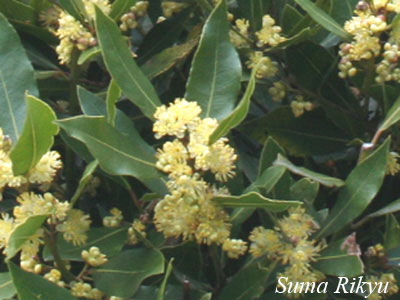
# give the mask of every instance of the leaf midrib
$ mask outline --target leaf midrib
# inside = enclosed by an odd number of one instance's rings
[[[19,134],[17,126],[15,117],[13,113],[13,109],[12,106],[11,101],[8,94],[8,89],[5,81],[3,75],[2,71],[0,69],[0,80],[2,84],[4,94],[7,105],[9,112],[13,128],[17,139],[19,138]]]

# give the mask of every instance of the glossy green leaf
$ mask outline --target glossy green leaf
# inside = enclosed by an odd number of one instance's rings
[[[85,169],[79,182],[78,188],[76,190],[70,201],[71,202],[71,206],[73,206],[82,194],[85,188],[92,178],[92,174],[94,173],[98,166],[98,162],[97,160],[93,160],[92,162],[87,165]]]
[[[267,280],[268,280],[273,270],[267,267],[273,268],[274,264],[269,263],[265,262],[253,261],[246,265],[234,275],[226,286],[222,289],[220,294],[217,300],[242,300],[257,299],[264,291],[266,287]]]
[[[327,248],[322,251],[320,256],[316,258],[316,261],[313,265],[313,267],[327,275],[336,276],[355,277],[364,273],[364,266],[361,258],[355,255],[349,255],[346,250],[347,249],[342,249],[341,245],[344,241],[344,239],[331,243]]]
[[[193,38],[185,43],[168,48],[153,56],[151,60],[149,60],[141,66],[143,72],[150,80],[168,71],[178,63],[183,60],[191,53],[198,43],[198,38]]]
[[[101,98],[85,89],[81,87],[78,87],[77,91],[81,108],[84,114],[90,116],[107,116],[107,106],[105,101]],[[143,141],[139,135],[132,121],[120,110],[116,108],[115,117],[115,125],[116,129],[122,133],[129,136],[134,140],[139,142]]]
[[[82,65],[84,64],[93,58],[101,54],[101,49],[98,47],[93,47],[91,48],[86,50],[81,53],[78,59],[77,63],[78,65]]]
[[[57,125],[54,124],[56,117],[55,113],[49,105],[39,99],[29,95],[26,95],[26,117],[23,129],[17,142],[11,152],[10,157],[13,163],[13,171],[14,175],[22,175],[26,173],[36,165],[44,154],[47,153],[52,146],[54,141],[54,136],[58,133],[59,129]]]
[[[396,213],[396,212],[400,211],[400,199],[397,200],[389,204],[375,212],[367,215],[355,225],[356,227],[360,226],[366,222],[374,218],[384,216],[390,214]]]
[[[318,194],[319,189],[320,185],[319,183],[308,178],[302,178],[291,186],[290,189],[291,199],[302,201],[307,212],[309,214],[313,217],[315,221],[319,224],[323,221],[321,216],[314,207],[313,203]]]
[[[16,290],[11,277],[10,273],[6,272],[2,272],[4,273],[0,273],[0,299],[3,300],[12,298],[16,293]]]
[[[132,297],[139,287],[143,280],[151,276],[163,273],[164,271],[164,258],[160,251],[153,249],[139,248],[136,249],[124,251],[119,255],[110,260],[104,265],[97,269],[93,274],[94,282],[96,287],[108,295],[112,295],[125,298]]]
[[[121,90],[117,83],[112,79],[109,85],[107,92],[106,104],[107,112],[107,121],[114,126],[115,124],[116,112],[117,112],[116,108],[116,104],[119,99],[121,96]]]
[[[21,2],[14,0],[9,0],[5,1],[2,1],[0,7],[0,12],[4,14],[8,19],[12,20],[16,20],[30,24],[33,24],[35,21],[35,13],[33,9],[29,6]]]
[[[270,49],[273,50],[280,49],[284,49],[289,47],[294,46],[303,42],[309,39],[312,34],[312,32],[310,28],[304,28],[304,29],[295,35],[287,39],[275,47]]]
[[[69,300],[78,300],[66,289],[60,287],[54,283],[47,280],[40,276],[33,273],[24,271],[11,262],[9,262],[8,267],[14,284],[17,291],[19,300],[52,300],[56,299]]]
[[[395,216],[395,215],[391,214],[386,217],[385,227],[384,242],[383,246],[386,250],[390,250],[395,248],[400,247],[400,225]]]
[[[263,149],[262,149],[259,163],[258,172],[258,176],[260,176],[267,168],[271,167],[273,163],[276,159],[279,153],[280,154],[285,155],[285,151],[272,137],[268,137],[264,144]]]
[[[58,121],[59,126],[65,130],[70,136],[84,143],[94,157],[98,160],[99,164],[103,170],[112,175],[124,175],[136,177],[151,188],[156,192],[165,193],[165,187],[155,166],[155,151],[143,141],[134,142],[133,140],[127,138],[106,122],[105,117],[91,117],[81,116]]]
[[[294,0],[298,5],[307,12],[312,19],[326,29],[339,37],[345,41],[351,41],[351,35],[347,32],[331,17],[327,13],[317,6],[310,0]]]
[[[246,90],[240,102],[236,108],[232,112],[232,113],[221,121],[218,126],[211,135],[209,139],[209,144],[213,144],[215,142],[220,138],[228,134],[230,130],[234,128],[240,124],[246,117],[248,113],[252,96],[256,85],[256,79],[255,75],[260,65],[253,68]]]
[[[275,139],[278,143],[292,154],[297,156],[306,155],[314,155],[331,153],[345,149],[350,139],[339,129],[327,120],[325,115],[320,109],[316,109],[310,112],[305,112],[302,116],[295,118],[290,107],[281,107],[268,114],[263,118],[253,122],[249,122],[246,128],[254,138],[260,138],[267,133]]]
[[[160,52],[165,49],[174,45],[181,34],[184,28],[186,21],[189,17],[193,10],[192,8],[188,8],[158,24],[156,24],[144,38],[143,42],[137,52],[138,58],[138,64],[141,64],[152,58],[152,56]]]
[[[76,19],[80,21],[81,23],[85,23],[85,19],[84,17],[86,13],[84,5],[82,0],[59,0],[60,4],[65,11]]]
[[[211,300],[212,298],[212,294],[210,293],[208,293],[204,295],[199,299],[202,300]]]
[[[346,183],[340,179],[329,176],[319,173],[313,171],[305,168],[297,166],[292,163],[282,155],[278,154],[277,160],[274,163],[274,165],[279,166],[285,167],[286,168],[293,173],[301,176],[309,178],[315,181],[320,183],[322,185],[329,187],[340,187],[344,185]]]
[[[38,92],[36,86],[33,69],[22,46],[17,33],[7,21],[5,17],[0,14],[0,108],[0,128],[2,128],[5,134],[9,136],[15,142],[19,138],[24,122],[26,114],[26,110],[24,96],[26,91],[33,96],[37,96]]]
[[[16,255],[23,245],[30,237],[36,233],[36,232],[41,226],[47,218],[47,215],[39,215],[33,216],[27,218],[24,222],[17,225],[13,230],[9,238],[7,245],[7,259],[10,259]]]
[[[187,85],[185,98],[191,101],[197,101],[202,109],[202,113],[203,117],[210,117],[222,119],[231,113],[234,107],[240,87],[241,71],[241,65],[239,57],[235,49],[230,42],[229,33],[229,25],[227,19],[227,14],[225,1],[220,1],[208,18],[204,27],[197,51],[194,56]]]
[[[338,198],[325,223],[317,234],[318,237],[324,237],[330,234],[338,231],[351,222],[361,214],[375,197],[379,190],[383,182],[385,175],[386,165],[390,144],[390,137],[381,146],[354,168],[345,181],[345,185],[340,191]]]
[[[123,14],[128,12],[132,6],[134,6],[136,2],[136,0],[117,0],[113,2],[109,16],[113,19],[117,21],[120,19]]]
[[[157,296],[156,300],[164,300],[164,296],[168,279],[173,269],[173,265],[172,264],[174,260],[174,258],[171,258],[169,262],[165,273],[164,278],[162,282],[159,290]]]
[[[265,190],[266,194],[270,193],[275,186],[286,172],[286,168],[279,166],[272,166],[264,171],[257,179],[252,185],[256,187],[257,188]]]
[[[378,131],[382,131],[382,132],[388,129],[399,121],[400,121],[400,97],[399,97],[387,113],[383,122],[380,126]]]
[[[96,8],[96,30],[101,50],[103,54],[104,60],[108,70],[123,92],[134,104],[138,106],[141,110],[148,118],[153,119],[153,115],[156,109],[161,103],[154,88],[150,82],[142,72],[135,62],[129,49],[127,44],[124,40],[119,28],[114,21],[103,13],[100,9]]]
[[[240,196],[236,196],[226,195],[215,196],[212,200],[220,205],[227,207],[234,207],[257,208],[263,208],[269,211],[277,212],[286,211],[289,207],[293,206],[297,206],[302,204],[301,202],[295,201],[275,200],[269,199],[256,192],[249,192],[251,193],[244,194]]]
[[[58,237],[57,242],[58,251],[60,255],[63,259],[75,261],[83,261],[81,255],[81,251],[90,249],[90,247],[95,246],[99,248],[108,258],[113,257],[120,253],[127,240],[127,232],[128,228],[126,227],[114,228],[100,227],[98,228],[92,228],[87,232],[88,238],[85,244],[79,246],[75,246],[71,243],[64,240],[61,233]],[[54,259],[47,247],[46,246],[43,252],[43,257],[46,262]]]

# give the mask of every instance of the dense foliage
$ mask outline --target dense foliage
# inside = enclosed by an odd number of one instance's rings
[[[99,299],[172,300],[325,299],[397,299],[400,261],[399,184],[400,133],[397,124],[400,119],[400,0],[182,0],[178,1],[94,0],[2,0],[0,5],[0,248],[3,254],[0,276],[0,299],[41,300]],[[335,294],[340,277],[354,278],[359,276],[367,283],[386,285],[387,292],[360,290],[346,294]],[[330,283],[324,293],[276,290],[278,279],[284,277],[287,283]]]

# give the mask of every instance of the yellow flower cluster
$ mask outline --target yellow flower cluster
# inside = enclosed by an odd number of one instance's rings
[[[91,32],[82,24],[72,16],[64,11],[60,11],[58,23],[59,27],[56,31],[56,34],[60,40],[60,44],[55,48],[61,64],[66,64],[70,62],[74,47],[82,51],[96,45],[97,41]],[[96,4],[104,13],[108,14],[111,10],[111,6],[108,0],[83,0],[83,2],[87,18],[86,22],[90,23],[95,17],[95,12],[94,8]]]
[[[232,30],[230,32],[230,38],[231,42],[235,47],[240,48],[248,47],[248,42],[249,41],[245,40],[250,38],[249,34],[249,30],[250,24],[248,20],[244,19],[237,19],[235,22],[235,29],[238,31],[236,32]]]
[[[130,29],[135,29],[138,25],[138,18],[142,17],[147,14],[147,11],[149,4],[147,1],[137,1],[135,5],[131,7],[129,12],[122,15],[120,19],[121,23],[119,28],[123,31],[127,31]]]
[[[263,55],[263,52],[259,51],[256,51],[249,54],[249,61],[246,62],[247,65],[249,69],[252,69],[259,65],[256,74],[256,78],[262,79],[266,78],[270,78],[276,75],[278,71],[277,64],[277,63],[272,61],[269,57]]]
[[[61,287],[65,287],[65,282],[61,280],[62,276],[60,271],[56,269],[52,269],[50,272],[46,273],[43,277],[48,280],[56,284]]]
[[[341,43],[339,53],[342,58],[339,64],[339,76],[343,78],[355,76],[358,70],[354,64],[363,60],[369,60],[381,56],[382,60],[376,65],[376,71],[377,75],[375,79],[377,83],[381,83],[392,80],[400,82],[400,68],[398,68],[398,60],[400,53],[397,42],[390,34],[392,27],[387,24],[386,19],[387,12],[400,12],[400,2],[397,0],[376,0],[368,2],[360,1],[355,11],[356,16],[345,23],[344,29],[354,37],[352,43]],[[381,34],[385,32],[389,34],[389,40],[386,36]],[[386,41],[381,54],[383,41]]]
[[[103,225],[106,227],[116,227],[120,226],[123,219],[122,211],[117,208],[112,208],[110,211],[111,216],[107,216],[103,218]]]
[[[180,3],[172,1],[163,1],[161,5],[162,6],[163,16],[167,18],[168,18],[181,11],[186,7],[187,7],[187,4],[185,3]]]
[[[264,15],[262,21],[262,27],[260,31],[256,32],[257,42],[257,46],[262,47],[266,46],[270,46],[274,47],[278,45],[282,42],[286,40],[286,38],[282,37],[280,34],[282,30],[280,26],[275,25],[275,20],[269,15]]]
[[[323,274],[313,269],[310,265],[319,254],[323,247],[322,243],[317,245],[315,240],[308,240],[311,235],[318,227],[310,215],[306,215],[304,208],[298,207],[289,209],[289,215],[277,221],[276,229],[266,229],[262,227],[256,227],[251,233],[249,238],[252,243],[250,247],[250,253],[255,257],[266,255],[269,259],[277,261],[287,266],[282,274],[278,274],[278,277],[288,277],[290,282],[317,282],[323,279]],[[298,297],[297,293],[290,296]]]
[[[163,232],[166,237],[177,237],[182,236],[186,240],[195,240],[199,243],[212,244],[225,244],[225,249],[230,257],[237,257],[246,251],[247,247],[245,242],[234,240],[227,241],[230,234],[229,216],[224,210],[212,202],[213,196],[229,193],[226,189],[214,187],[205,181],[199,173],[210,170],[218,181],[225,181],[234,175],[234,163],[237,157],[225,138],[221,138],[210,146],[208,142],[210,135],[218,126],[218,121],[211,118],[200,119],[201,109],[196,102],[189,102],[184,99],[177,99],[167,107],[163,105],[157,109],[154,116],[156,120],[153,127],[157,139],[166,135],[175,136],[175,140],[166,142],[157,154],[157,167],[170,175],[167,184],[169,192],[156,206],[154,220],[157,229]]]
[[[70,287],[72,295],[78,297],[80,297],[88,299],[101,300],[104,296],[102,292],[96,288],[93,288],[90,284],[82,282],[72,282]]]
[[[146,237],[147,235],[146,231],[146,227],[139,219],[135,219],[132,224],[130,228],[128,230],[128,240],[129,244],[134,245],[135,245],[140,242],[139,241],[138,237],[135,231],[139,232],[143,237]]]
[[[379,294],[376,289],[368,298],[368,299],[373,300],[380,300],[387,297],[398,293],[399,289],[396,279],[392,273],[383,273],[379,278],[376,276],[370,276],[367,280],[367,282],[369,282],[373,285],[381,283],[383,287],[385,287],[387,283],[388,285],[387,293],[383,294]]]
[[[273,86],[269,88],[269,90],[268,91],[271,96],[273,101],[278,102],[280,102],[286,95],[286,87],[284,84],[284,83],[277,81],[279,82],[274,82]]]
[[[82,251],[81,255],[84,261],[89,265],[93,267],[97,267],[106,263],[108,260],[105,254],[101,253],[98,247],[92,247],[88,250],[90,251],[84,250]]]
[[[66,218],[62,224],[58,224],[56,228],[60,232],[62,232],[65,240],[71,242],[75,245],[80,245],[85,243],[87,239],[87,234],[85,233],[89,230],[91,222],[89,215],[85,215],[84,212],[78,209],[71,209],[68,213]]]
[[[389,152],[388,157],[388,159],[386,169],[386,174],[394,176],[395,175],[400,171],[400,165],[398,161],[398,159],[400,156],[397,152]]]
[[[310,111],[313,109],[313,105],[312,103],[308,101],[304,101],[304,99],[301,95],[296,96],[296,97],[294,101],[292,101],[290,105],[293,113],[295,117],[299,117],[304,114],[305,111]]]
[[[11,145],[11,141],[8,137],[4,135],[2,130],[0,127],[0,196],[2,190],[7,186],[13,188],[19,187],[24,184],[29,182],[30,183],[42,184],[51,182],[59,169],[62,167],[62,163],[60,159],[60,155],[55,151],[50,151],[43,155],[39,162],[24,176],[14,176],[12,169],[12,162],[10,157]]]

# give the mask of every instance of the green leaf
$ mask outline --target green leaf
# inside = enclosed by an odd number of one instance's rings
[[[310,28],[305,28],[295,35],[287,39],[275,47],[273,48],[271,48],[271,50],[284,49],[301,43],[309,39],[309,38],[312,34],[312,32]]]
[[[16,293],[16,290],[12,280],[11,275],[7,272],[2,272],[4,273],[0,273],[0,299],[3,300],[12,298]]]
[[[52,300],[56,299],[69,300],[78,300],[66,289],[60,287],[54,283],[51,282],[36,274],[24,271],[11,262],[8,262],[8,267],[14,284],[17,291],[19,300]]]
[[[110,17],[116,21],[118,21],[124,13],[127,13],[130,9],[131,7],[135,5],[136,1],[137,0],[117,0],[115,1],[114,1],[111,8],[111,12],[109,14]]]
[[[345,182],[345,186],[341,189],[337,200],[329,215],[327,220],[320,231],[317,234],[318,237],[324,237],[341,229],[360,215],[366,208],[374,198],[382,185],[385,174],[387,160],[390,144],[390,136],[381,146],[359,164],[353,170],[347,178]]]
[[[273,163],[276,159],[279,153],[280,154],[285,155],[285,151],[272,137],[268,137],[264,144],[263,149],[262,149],[259,163],[258,172],[258,176],[260,176],[267,168],[271,167]]]
[[[264,291],[266,287],[266,284],[274,268],[274,264],[269,263],[265,262],[260,262],[255,260],[247,264],[234,275],[226,286],[222,289],[220,294],[217,300],[242,300],[257,299]],[[265,268],[269,265],[270,269]]]
[[[301,205],[302,203],[297,201],[275,200],[269,199],[263,196],[256,192],[251,192],[249,193],[238,196],[225,195],[215,196],[212,200],[220,205],[227,207],[235,207],[258,208],[263,208],[269,211],[276,212],[286,211],[289,207]]]
[[[220,138],[228,134],[229,131],[239,125],[246,117],[248,113],[252,96],[256,85],[256,80],[255,76],[260,64],[253,68],[246,90],[239,104],[230,115],[225,118],[220,122],[218,127],[214,130],[209,139],[209,144],[213,144],[215,142]]]
[[[25,4],[15,0],[8,0],[6,1],[2,1],[1,5],[0,6],[0,12],[4,14],[7,18],[13,21],[16,20],[30,24],[34,24],[35,22],[35,13],[33,9],[29,6]]]
[[[327,248],[322,251],[320,256],[316,258],[316,262],[313,265],[313,267],[327,275],[334,276],[355,277],[364,273],[364,268],[362,260],[358,256],[354,255],[349,255],[346,251],[346,249],[342,249],[341,245],[344,243],[344,239],[331,243]]]
[[[86,167],[80,180],[79,183],[78,187],[75,192],[70,201],[71,203],[72,208],[81,195],[83,191],[92,178],[92,174],[94,173],[98,166],[98,161],[96,160],[91,161]]]
[[[98,160],[99,164],[104,171],[112,175],[123,175],[132,176],[138,179],[151,188],[156,192],[163,194],[165,191],[165,187],[155,166],[155,151],[142,140],[134,141],[127,138],[106,122],[105,117],[95,117],[79,116],[58,121],[57,124],[67,132],[72,137],[84,143],[94,157]]]
[[[29,95],[26,95],[26,113],[27,113],[24,126],[20,136],[15,146],[12,150],[10,156],[13,163],[13,171],[14,175],[22,175],[26,173],[36,165],[44,154],[47,153],[54,143],[54,137],[59,131],[58,125],[53,124],[57,117],[49,105],[39,99]]]
[[[150,59],[156,54],[160,52],[165,49],[174,45],[181,34],[184,28],[185,23],[194,9],[188,8],[166,20],[158,24],[156,24],[144,38],[143,42],[137,52],[138,58],[138,64],[140,65]]]
[[[387,113],[383,122],[380,126],[378,130],[382,132],[388,129],[399,121],[400,121],[400,97],[399,97]]]
[[[26,112],[24,96],[26,91],[32,95],[37,96],[38,92],[36,86],[33,69],[27,57],[24,49],[16,32],[8,22],[4,16],[0,14],[0,104],[0,126],[6,135],[10,137],[15,143],[20,135],[24,123]]]
[[[360,226],[366,222],[374,218],[383,216],[394,213],[400,211],[400,199],[399,199],[395,201],[382,208],[377,211],[366,216],[355,225],[355,227],[359,227]]]
[[[287,159],[283,156],[279,154],[278,155],[277,159],[274,163],[274,165],[279,166],[285,167],[286,168],[293,173],[301,176],[309,178],[315,181],[320,183],[322,185],[329,187],[340,187],[344,185],[345,183],[340,179],[332,177],[312,171],[303,167],[299,167],[293,164]]]
[[[275,186],[286,172],[286,168],[279,166],[272,166],[264,171],[257,179],[252,185],[253,186],[260,189],[264,189],[266,194],[270,193]]]
[[[164,271],[164,258],[160,251],[154,249],[142,248],[129,250],[123,252],[119,255],[110,260],[104,265],[99,268],[93,273],[93,277],[96,287],[111,297],[111,295],[126,298],[132,297],[139,287],[143,280],[151,276],[163,273]]]
[[[185,43],[168,48],[155,55],[149,60],[141,66],[143,72],[150,80],[166,72],[178,63],[183,60],[191,53],[198,43],[198,38],[196,36]]]
[[[100,227],[98,228],[92,228],[87,232],[88,238],[85,244],[79,246],[75,246],[71,243],[68,242],[63,239],[62,235],[59,235],[57,241],[57,245],[60,255],[63,259],[75,261],[83,261],[80,253],[84,250],[89,250],[93,246],[98,247],[108,258],[113,257],[120,253],[127,239],[127,227],[114,228]],[[43,252],[43,257],[46,262],[54,259],[47,247],[46,246]]]
[[[347,32],[331,17],[325,12],[309,0],[294,0],[298,5],[307,12],[312,19],[326,29],[339,37],[345,41],[351,41],[351,35]]]
[[[93,58],[101,54],[101,49],[98,47],[93,47],[91,48],[86,50],[81,53],[78,59],[77,64],[81,66]]]
[[[157,296],[156,300],[164,300],[164,296],[167,282],[170,275],[172,271],[173,267],[172,262],[173,264],[174,258],[171,258],[169,261],[166,272],[165,273],[164,278],[162,282],[159,290]]]
[[[92,116],[107,116],[107,111],[106,102],[101,98],[85,89],[79,86],[78,85],[77,91],[80,104],[81,108],[85,115]],[[142,140],[132,122],[121,110],[117,109],[116,108],[115,125],[116,129],[122,133],[132,138],[133,140],[142,141]]]
[[[85,17],[84,17],[86,13],[84,5],[82,1],[83,0],[59,0],[60,4],[65,11],[72,16],[77,20],[84,24],[85,22]]]
[[[386,217],[385,231],[384,238],[384,247],[386,250],[390,250],[396,248],[400,246],[400,226],[396,218],[393,214],[391,214]]]
[[[24,222],[17,225],[12,232],[9,238],[7,245],[7,259],[13,258],[18,252],[26,241],[33,235],[34,235],[48,217],[47,215],[39,215],[35,216],[32,216],[26,219]]]
[[[110,124],[114,126],[115,125],[116,111],[116,104],[119,99],[121,96],[121,90],[117,83],[112,79],[109,85],[107,92],[106,104],[107,112],[107,120]]]
[[[262,139],[262,135],[265,135],[264,129],[283,147],[296,156],[307,155],[315,155],[331,153],[345,149],[350,140],[347,135],[327,120],[325,114],[319,109],[315,109],[310,112],[306,112],[301,116],[296,119],[288,106],[278,108],[261,119],[248,123],[244,129],[247,129],[252,137]]]
[[[318,224],[321,224],[323,220],[320,213],[318,213],[314,207],[313,203],[318,194],[319,189],[320,185],[318,182],[310,180],[309,178],[302,178],[290,187],[291,199],[294,199],[302,201],[307,212],[307,213],[311,215]]]
[[[101,10],[96,7],[96,30],[106,66],[112,77],[120,87],[125,95],[136,105],[137,105],[148,118],[153,119],[153,115],[156,109],[161,103],[154,88],[150,82],[142,72],[135,62],[129,49],[127,44],[124,40],[119,28],[113,20],[104,14]]]
[[[239,57],[235,49],[230,42],[229,33],[229,25],[227,19],[227,14],[225,1],[220,1],[210,15],[204,26],[198,48],[194,56],[187,85],[185,98],[191,101],[197,101],[201,107],[203,117],[211,117],[221,120],[232,112],[240,88],[241,70],[241,65]]]

